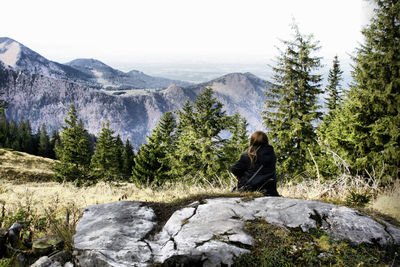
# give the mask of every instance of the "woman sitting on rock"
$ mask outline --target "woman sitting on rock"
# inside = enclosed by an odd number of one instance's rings
[[[269,144],[267,135],[261,131],[255,131],[250,138],[250,145],[247,153],[242,154],[239,160],[235,163],[231,169],[231,172],[238,178],[238,186],[233,190],[254,191],[259,191],[266,196],[279,196],[276,187],[276,158],[273,147]]]

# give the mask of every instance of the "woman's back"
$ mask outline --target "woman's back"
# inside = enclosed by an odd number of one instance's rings
[[[266,195],[280,196],[276,190],[276,158],[273,147],[269,145],[265,133],[261,132],[255,132],[250,139],[250,147],[247,153],[242,154],[238,162],[233,165],[231,169],[232,173],[239,179],[238,188],[253,191],[261,191]]]

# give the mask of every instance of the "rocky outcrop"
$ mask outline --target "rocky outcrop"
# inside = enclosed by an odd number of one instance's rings
[[[154,227],[156,223],[154,210],[138,202],[116,202],[114,203],[88,206],[85,210],[82,218],[78,224],[74,238],[74,246],[77,260],[81,266],[129,266],[133,264],[140,265],[146,264],[152,260],[152,254],[151,247],[145,239],[146,234]]]
[[[189,266],[212,266],[231,265],[236,257],[249,252],[253,244],[253,238],[243,231],[246,222],[261,218],[272,224],[279,225],[289,229],[295,228],[307,232],[311,229],[318,228],[322,229],[335,240],[342,240],[346,239],[356,244],[366,243],[377,244],[383,246],[400,243],[400,229],[387,223],[379,223],[363,213],[349,208],[313,201],[294,199],[263,197],[248,201],[238,198],[219,198],[207,200],[203,203],[195,202],[173,213],[169,219],[158,233],[153,233],[157,220],[154,210],[144,203],[136,202],[120,202],[98,205],[93,205],[86,208],[77,228],[74,238],[74,252],[77,263],[81,266],[149,266],[155,263],[164,264],[168,266],[180,265]]]

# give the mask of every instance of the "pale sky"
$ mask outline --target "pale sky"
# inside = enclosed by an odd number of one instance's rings
[[[135,66],[135,62],[152,62],[173,60],[188,61],[252,62],[266,62],[278,53],[276,47],[281,45],[279,39],[287,40],[291,33],[290,25],[293,17],[298,24],[301,32],[307,34],[312,33],[322,46],[319,55],[331,62],[334,55],[347,59],[362,40],[360,30],[367,21],[367,3],[363,0],[188,0],[111,0],[107,1],[91,0],[7,0],[1,2],[0,35],[13,38],[49,59],[63,63],[78,58],[96,58],[117,68],[119,63]]]

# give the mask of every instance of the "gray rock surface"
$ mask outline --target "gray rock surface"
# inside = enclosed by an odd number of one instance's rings
[[[155,263],[171,265],[189,265],[214,266],[231,265],[236,257],[242,254],[247,253],[253,244],[253,238],[244,232],[245,223],[260,217],[270,223],[288,228],[300,229],[306,233],[313,228],[321,228],[335,240],[342,240],[346,239],[356,244],[367,243],[385,245],[399,243],[400,229],[385,222],[379,223],[367,215],[352,209],[315,201],[270,197],[263,197],[248,201],[237,198],[219,198],[207,200],[203,203],[195,202],[173,213],[160,232],[148,237],[148,234],[156,223],[153,210],[142,203],[134,202],[119,202],[107,204],[90,206],[86,209],[82,218],[78,225],[74,241],[75,253],[81,266],[149,266]]]
[[[144,265],[152,259],[151,249],[144,238],[149,231],[153,228],[155,216],[154,211],[138,202],[132,202],[125,201],[99,205],[91,205],[86,208],[83,215],[76,228],[76,234],[73,239],[75,252],[75,256],[80,266],[139,266]]]

